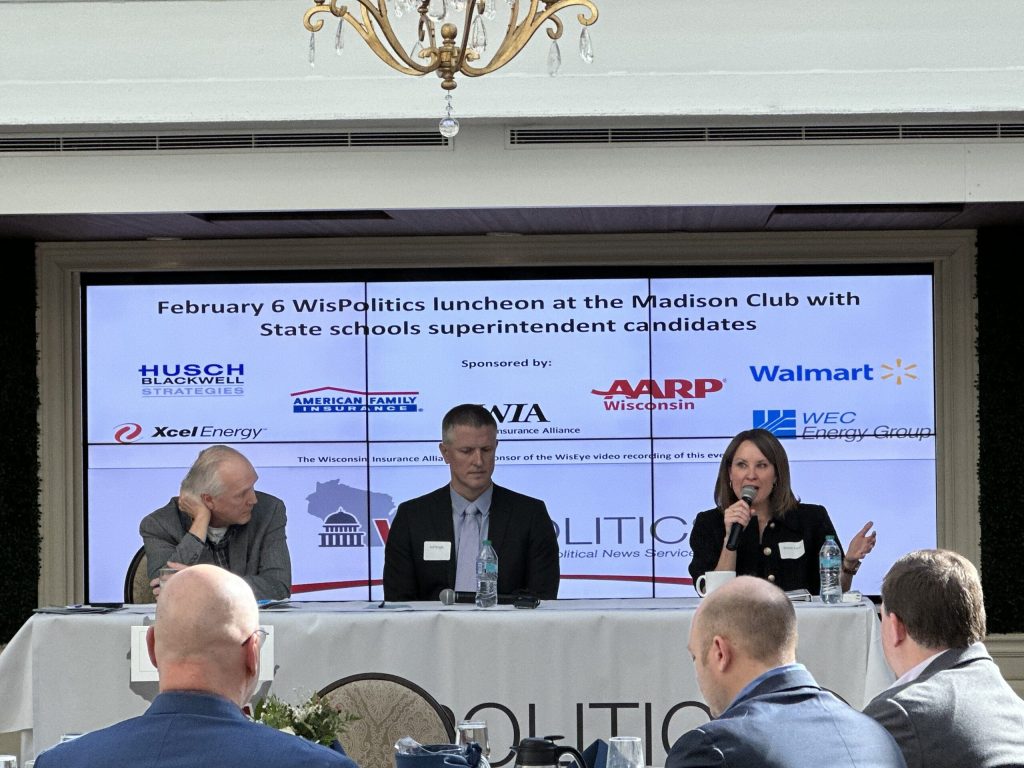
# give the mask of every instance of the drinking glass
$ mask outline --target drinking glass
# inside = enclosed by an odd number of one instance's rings
[[[633,736],[615,736],[610,738],[608,743],[607,768],[644,768],[645,764],[641,738]]]
[[[472,742],[476,742],[481,748],[482,754],[484,758],[488,758],[490,753],[488,738],[487,721],[477,720],[464,720],[457,723],[457,744],[464,746]]]

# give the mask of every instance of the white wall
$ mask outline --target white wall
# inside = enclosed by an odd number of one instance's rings
[[[463,79],[455,94],[458,113],[465,116],[531,120],[563,117],[628,116],[810,115],[1014,112],[1024,109],[1024,55],[1019,38],[1024,25],[1024,5],[1016,0],[988,0],[981,5],[949,0],[832,0],[828,2],[739,0],[598,0],[600,19],[591,29],[597,60],[588,67],[574,55],[579,26],[572,9],[564,11],[563,70],[554,80],[546,75],[547,36],[541,30],[518,59],[499,72],[477,80]],[[101,124],[421,119],[441,112],[442,92],[433,75],[420,79],[397,74],[380,63],[354,34],[348,34],[344,57],[332,53],[333,18],[321,34],[318,68],[311,70],[306,59],[308,35],[300,21],[311,0],[143,0],[60,2],[51,0],[0,0],[0,126],[33,126]]]

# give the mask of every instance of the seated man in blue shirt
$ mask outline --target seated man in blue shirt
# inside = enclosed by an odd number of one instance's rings
[[[220,768],[251,768],[258,765],[279,768],[359,768],[352,760],[341,753],[248,719],[242,711],[258,685],[261,639],[258,608],[252,590],[242,578],[214,565],[200,564],[178,572],[167,581],[159,599],[156,621],[148,630],[147,643],[150,656],[158,671],[160,692],[145,714],[60,744],[37,755],[36,768],[102,768],[135,765],[162,768],[211,765]]]
[[[692,768],[707,766],[729,766],[735,768],[802,768],[819,765],[835,768],[904,768],[905,762],[893,738],[872,720],[821,688],[803,665],[796,663],[797,629],[795,610],[783,591],[766,580],[743,575],[714,591],[701,603],[692,620],[688,648],[693,659],[697,681],[715,719],[682,735],[675,743],[666,759],[666,768]]]

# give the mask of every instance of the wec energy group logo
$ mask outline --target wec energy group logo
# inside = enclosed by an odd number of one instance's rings
[[[125,423],[115,427],[114,434],[114,439],[117,443],[126,444],[131,443],[138,439],[142,433],[142,426],[137,423]]]
[[[753,410],[752,428],[765,429],[781,439],[797,437],[797,415],[795,409],[790,409],[766,410]]]

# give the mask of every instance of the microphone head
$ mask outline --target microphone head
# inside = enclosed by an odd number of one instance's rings
[[[450,588],[446,588],[440,592],[439,596],[441,603],[447,606],[453,605],[456,601],[456,594],[454,590]]]
[[[751,505],[757,494],[757,488],[750,485],[744,485],[741,490],[741,499],[749,505]]]

